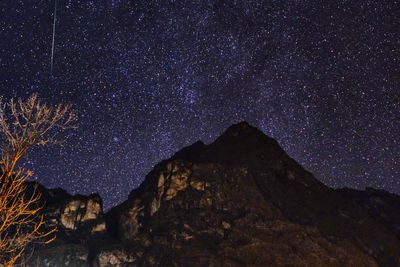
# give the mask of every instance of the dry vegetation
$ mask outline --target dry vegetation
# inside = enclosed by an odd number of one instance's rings
[[[53,106],[42,103],[35,93],[26,100],[22,100],[5,102],[0,98],[0,163],[1,170],[0,185],[0,266],[14,266],[22,263],[27,245],[33,242],[51,242],[54,238],[54,229],[44,228],[44,219],[40,212],[41,208],[40,199],[40,194],[36,189],[27,193],[27,186],[25,182],[33,173],[29,170],[18,166],[19,161],[34,147],[60,143],[59,135],[62,131],[75,126],[76,118],[69,105],[61,104]]]

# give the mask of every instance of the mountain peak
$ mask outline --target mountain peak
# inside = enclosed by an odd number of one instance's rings
[[[105,214],[104,221],[100,202],[92,198],[84,199],[71,197],[61,203],[61,208],[50,208],[50,214],[59,211],[54,216],[60,223],[60,233],[64,234],[58,245],[77,250],[80,256],[74,256],[78,266],[187,266],[248,266],[400,266],[400,229],[396,226],[400,224],[399,210],[400,199],[384,192],[344,190],[333,190],[324,185],[287,155],[277,142],[246,122],[241,122],[231,126],[211,144],[207,145],[199,141],[179,151],[172,157],[157,164],[140,186],[131,193],[128,199]],[[63,266],[64,254],[42,250],[36,259],[46,263],[50,259],[53,266]],[[90,262],[85,265],[82,261]]]
[[[242,121],[240,122],[239,122],[230,126],[227,130],[232,130],[239,131],[251,129],[256,129],[256,128],[252,126],[246,121]]]
[[[243,142],[250,144],[247,142],[251,141],[251,143],[258,143],[259,146],[261,142],[262,143],[267,144],[273,143],[277,144],[277,142],[272,138],[268,136],[263,132],[257,128],[251,125],[247,121],[242,121],[227,128],[213,143],[214,144],[229,142],[236,143],[243,143]],[[248,147],[252,149],[254,147]]]
[[[223,133],[217,140],[221,138],[225,138],[229,136],[237,138],[248,138],[256,136],[264,136],[262,137],[272,139],[269,137],[260,130],[257,128],[251,125],[247,122],[246,121],[242,121],[240,122],[232,125],[226,129]]]
[[[172,158],[190,161],[205,162],[221,162],[236,164],[247,162],[258,161],[260,157],[266,160],[274,160],[279,159],[282,161],[286,161],[290,159],[283,149],[279,145],[277,141],[267,135],[257,128],[250,125],[247,121],[242,121],[227,128],[215,141],[208,145],[204,144],[203,142],[199,141],[177,152]]]

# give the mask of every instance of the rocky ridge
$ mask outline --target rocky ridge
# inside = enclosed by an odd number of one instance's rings
[[[103,214],[100,196],[72,196],[61,190],[41,189],[47,204],[44,211],[49,223],[59,229],[56,243],[37,249],[30,261],[32,266],[221,266],[400,266],[400,197],[386,192],[372,189],[361,191],[346,189],[334,190],[324,185],[292,159],[281,149],[278,143],[247,123],[243,122],[232,126],[209,146],[198,142],[178,152],[171,158],[156,165],[137,189],[133,190],[126,201]]]

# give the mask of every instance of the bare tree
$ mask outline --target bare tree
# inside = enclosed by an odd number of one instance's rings
[[[39,201],[41,196],[36,188],[31,192],[27,193],[27,186],[25,182],[33,173],[29,170],[18,166],[18,161],[34,147],[60,143],[59,133],[66,129],[75,127],[76,116],[69,105],[61,104],[53,106],[42,103],[35,93],[26,100],[10,101],[6,103],[0,98],[0,165],[1,169],[0,178],[0,266],[14,266],[21,261],[28,244],[37,241],[48,243],[54,239],[54,229],[44,227],[45,222],[43,217],[40,213],[42,207]]]

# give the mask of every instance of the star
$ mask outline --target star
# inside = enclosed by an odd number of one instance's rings
[[[53,7],[43,0],[29,6],[17,1],[4,1],[0,5],[0,93],[4,98],[23,97],[37,91],[45,103],[69,102],[79,115],[79,128],[69,133],[63,146],[32,150],[26,163],[33,170],[38,181],[49,187],[62,187],[74,194],[101,193],[106,210],[126,199],[130,191],[140,184],[156,163],[172,155],[178,150],[199,140],[210,143],[232,124],[244,119],[276,139],[291,156],[329,186],[359,188],[372,186],[400,194],[400,134],[399,116],[400,112],[400,51],[399,2],[363,0],[356,5],[348,1],[327,1],[322,4],[314,1],[170,1],[166,3],[143,1],[57,1],[57,27],[53,76],[48,69],[51,55]]]

